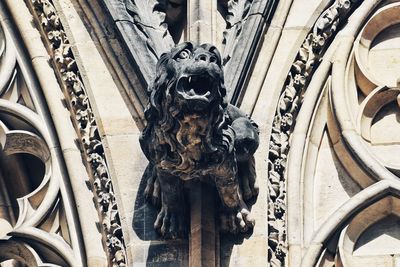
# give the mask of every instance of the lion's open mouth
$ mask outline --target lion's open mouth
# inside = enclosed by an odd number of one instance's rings
[[[210,102],[212,98],[213,93],[216,86],[214,80],[211,76],[207,75],[194,75],[190,76],[184,76],[180,78],[177,84],[177,92],[182,95],[185,99],[190,100],[200,100]]]

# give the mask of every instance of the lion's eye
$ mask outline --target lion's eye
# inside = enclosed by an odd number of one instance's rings
[[[184,49],[186,50],[182,50],[179,54],[179,56],[178,54],[179,59],[185,59],[189,58],[190,54],[190,51],[188,49]]]

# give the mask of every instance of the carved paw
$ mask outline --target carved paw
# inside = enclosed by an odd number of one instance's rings
[[[255,220],[252,217],[250,212],[247,208],[243,207],[238,210],[239,211],[233,212],[223,212],[220,217],[221,221],[221,231],[225,232],[229,232],[233,234],[236,234],[240,232],[244,233],[248,231],[253,228],[255,224]]]
[[[147,201],[153,204],[154,206],[159,207],[161,203],[161,196],[160,185],[158,179],[154,178],[155,179],[148,180],[147,183],[144,193],[144,194],[146,201]]]
[[[167,239],[175,239],[179,238],[184,237],[185,231],[184,215],[180,212],[175,212],[171,211],[166,207],[162,207],[160,211],[154,224],[154,227],[158,233],[162,236]]]

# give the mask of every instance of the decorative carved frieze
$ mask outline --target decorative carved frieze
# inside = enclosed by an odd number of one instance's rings
[[[268,260],[272,266],[285,266],[288,249],[286,234],[287,233],[286,218],[286,188],[287,188],[285,176],[287,156],[290,147],[289,143],[291,134],[294,127],[295,120],[302,102],[302,97],[311,79],[314,72],[317,68],[321,57],[337,32],[340,24],[344,22],[354,8],[361,1],[355,0],[337,0],[328,8],[322,13],[315,23],[313,29],[307,36],[301,47],[289,72],[280,96],[273,122],[271,137],[269,146],[268,167],[268,231],[269,235],[268,242]]]
[[[91,107],[87,93],[82,81],[68,38],[52,1],[48,0],[31,0],[35,15],[39,22],[39,26],[43,34],[51,55],[55,70],[65,91],[68,101],[68,106],[76,128],[77,133],[80,138],[79,142],[84,153],[84,160],[87,164],[89,172],[93,179],[94,198],[96,199],[102,225],[101,227],[104,237],[104,242],[107,247],[110,261],[113,266],[126,266],[126,256],[123,237],[120,220],[112,183],[108,170],[106,159],[104,153],[104,148],[98,131],[98,127]]]

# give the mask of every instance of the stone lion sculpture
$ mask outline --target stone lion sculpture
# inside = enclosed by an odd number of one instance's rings
[[[259,144],[258,127],[241,110],[227,103],[220,53],[214,46],[207,44],[196,46],[187,41],[175,47],[168,53],[163,54],[157,64],[155,79],[149,90],[149,104],[145,112],[147,125],[143,131],[140,140],[141,147],[149,162],[143,177],[147,180],[145,197],[161,207],[154,225],[155,229],[164,237],[174,239],[183,235],[186,231],[184,210],[185,202],[183,188],[185,181],[197,179],[215,185],[221,201],[221,230],[236,233],[249,231],[255,225],[246,202],[258,196],[258,188],[255,183],[255,167],[253,155]]]

